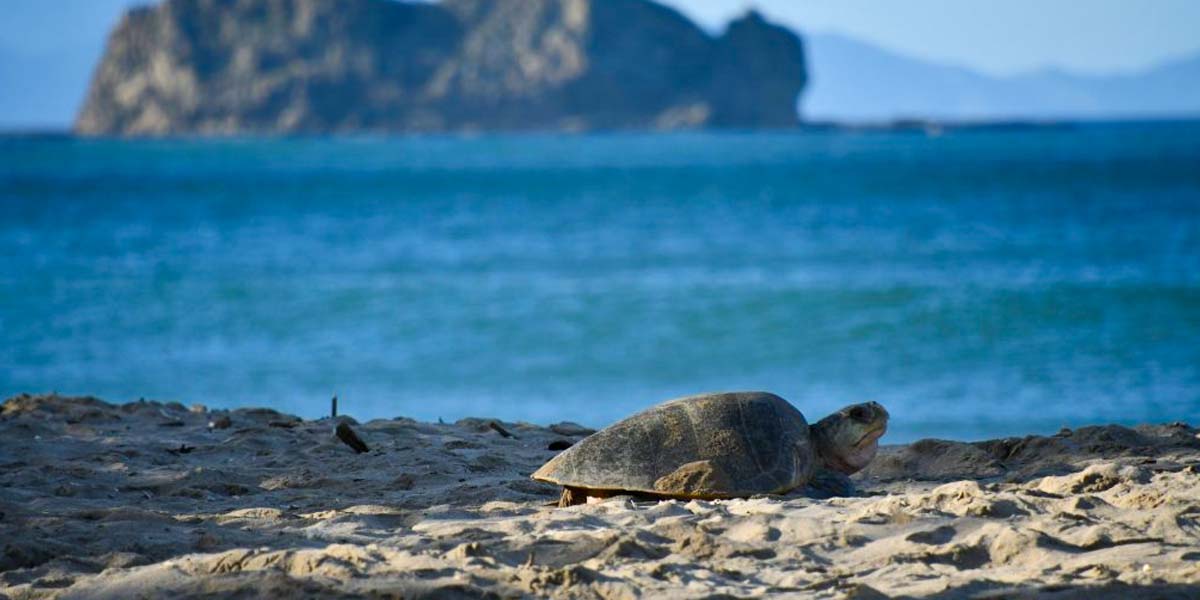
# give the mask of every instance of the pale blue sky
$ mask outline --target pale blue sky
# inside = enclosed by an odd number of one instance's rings
[[[1140,68],[1188,53],[1200,51],[1200,0],[755,0],[664,0],[712,29],[753,5],[775,20],[805,31],[841,33],[917,57],[969,66],[991,74],[1007,74],[1052,66],[1090,73],[1106,73]],[[146,3],[133,0],[5,0],[5,18],[0,21],[0,49],[28,54],[45,54],[61,50],[64,46],[97,48],[125,6]]]

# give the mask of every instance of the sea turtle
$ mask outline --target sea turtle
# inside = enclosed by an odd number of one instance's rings
[[[561,453],[532,474],[533,479],[564,486],[559,506],[585,503],[588,496],[599,497],[627,494],[659,498],[706,499],[745,497],[760,494],[782,494],[805,485],[837,493],[847,493],[847,476],[863,469],[876,454],[879,438],[886,431],[888,412],[876,402],[850,405],[810,426],[801,412],[779,396],[764,391],[705,394],[670,400],[622,420],[590,436]]]

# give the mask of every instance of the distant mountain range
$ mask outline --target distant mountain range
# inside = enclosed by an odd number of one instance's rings
[[[1056,70],[1047,70],[1011,77],[992,77],[961,67],[939,64],[905,56],[836,34],[805,35],[811,80],[802,103],[805,118],[813,120],[854,121],[886,121],[911,118],[937,120],[1064,119],[1141,118],[1200,116],[1200,54],[1137,73],[1113,76],[1083,76]]]

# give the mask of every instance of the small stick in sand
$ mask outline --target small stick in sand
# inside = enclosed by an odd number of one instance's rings
[[[338,398],[336,394],[334,394],[331,400],[331,418],[337,418],[338,402]]]
[[[489,427],[500,434],[503,438],[511,438],[518,439],[516,436],[507,430],[496,421],[492,421],[489,423]]]
[[[341,441],[350,447],[357,453],[365,453],[370,450],[367,446],[349,426],[347,423],[343,422],[336,427],[336,435]]]

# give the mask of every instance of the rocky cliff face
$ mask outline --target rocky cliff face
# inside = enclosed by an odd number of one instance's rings
[[[438,4],[367,0],[167,0],[159,6],[129,11],[111,37],[75,127],[80,133],[125,135],[516,130],[521,129],[564,130],[705,127],[785,127],[797,124],[796,100],[807,81],[802,43],[794,33],[767,23],[754,12],[732,23],[721,37],[712,38],[674,10],[643,0],[445,0]]]

